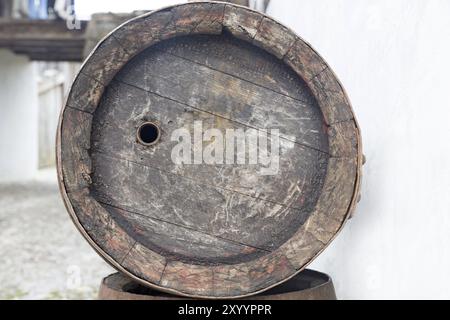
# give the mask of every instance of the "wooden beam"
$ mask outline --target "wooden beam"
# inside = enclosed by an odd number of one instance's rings
[[[56,61],[83,61],[83,52],[85,44],[85,33],[87,22],[82,22],[79,30],[71,30],[67,28],[65,21],[55,20],[28,20],[0,19],[0,48],[7,48],[18,54],[24,54],[30,57],[31,60]]]

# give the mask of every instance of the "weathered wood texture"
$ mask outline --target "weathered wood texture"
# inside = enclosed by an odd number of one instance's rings
[[[305,270],[285,283],[273,289],[258,295],[241,299],[244,300],[316,300],[337,300],[333,282],[329,276],[312,270]],[[137,283],[120,273],[115,273],[103,279],[100,287],[98,300],[157,300],[164,301],[186,299],[179,297],[165,294],[148,288]]]
[[[60,184],[64,200],[74,222],[95,249],[112,265],[138,282],[167,292],[190,296],[215,298],[248,296],[268,289],[290,278],[300,271],[330,243],[354,209],[359,189],[362,159],[359,129],[346,95],[336,77],[320,56],[307,44],[288,29],[272,19],[254,11],[229,4],[205,2],[174,6],[135,18],[116,30],[100,44],[85,63],[73,86],[61,116],[57,149]],[[209,129],[226,130],[261,130],[268,133],[268,146],[279,141],[278,171],[271,175],[260,174],[267,164],[250,164],[250,156],[246,152],[243,163],[179,165],[172,161],[171,154],[177,142],[170,138],[176,129],[183,128],[194,136],[200,120],[202,133]],[[162,138],[153,146],[142,145],[136,138],[136,130],[147,121],[158,124]],[[258,144],[257,151],[265,150]]]
[[[31,60],[50,61],[82,61],[83,57],[83,50],[85,43],[84,33],[87,25],[86,21],[80,22],[80,29],[76,30],[69,30],[66,25],[66,21],[54,20],[37,20],[15,19],[4,19],[0,18],[0,48],[6,48],[11,50],[17,54],[23,54],[28,56]]]
[[[238,5],[243,6],[247,6],[247,7],[249,6],[249,2],[251,2],[248,0],[225,0],[221,2],[225,2]],[[188,2],[198,2],[195,0],[188,0]]]
[[[88,56],[98,43],[103,38],[107,35],[118,26],[130,19],[134,18],[143,14],[147,13],[149,11],[135,11],[131,13],[99,13],[93,14],[87,26],[85,34],[85,43],[83,52],[83,56],[86,57]]]

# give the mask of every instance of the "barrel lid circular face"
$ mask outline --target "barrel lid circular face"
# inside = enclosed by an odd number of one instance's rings
[[[99,254],[115,268],[143,284],[166,292],[193,297],[221,298],[242,297],[262,292],[295,276],[331,242],[353,211],[358,193],[362,160],[359,130],[345,92],[331,69],[311,47],[287,28],[267,16],[243,7],[217,2],[197,2],[164,8],[128,21],[103,39],[84,64],[73,85],[60,119],[57,147],[59,183],[68,211],[80,231]]]

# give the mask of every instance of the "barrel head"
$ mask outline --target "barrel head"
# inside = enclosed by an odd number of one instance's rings
[[[191,297],[214,298],[236,298],[257,294],[288,280],[306,267],[336,236],[353,210],[358,192],[362,159],[359,129],[346,94],[330,67],[307,43],[277,21],[249,9],[225,3],[203,2],[172,6],[132,19],[115,30],[100,43],[83,65],[61,114],[57,145],[58,169],[61,191],[68,210],[77,227],[99,254],[114,267],[143,285],[166,292]]]

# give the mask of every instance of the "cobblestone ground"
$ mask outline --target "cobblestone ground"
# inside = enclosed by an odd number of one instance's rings
[[[67,214],[59,194],[54,169],[41,172],[36,180],[28,183],[0,185],[0,299],[95,299],[101,279],[114,271],[91,248],[78,232]]]

